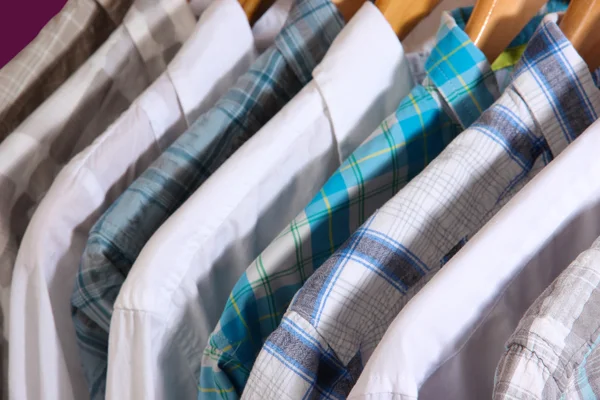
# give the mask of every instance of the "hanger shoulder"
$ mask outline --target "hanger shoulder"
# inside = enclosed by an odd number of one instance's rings
[[[499,56],[546,2],[546,0],[477,0],[475,6],[466,26],[465,31],[474,43],[486,56],[491,63]]]
[[[365,2],[367,0],[332,0],[333,4],[337,7],[338,10],[342,15],[345,21],[348,22],[361,7]]]
[[[400,39],[404,39],[413,28],[436,7],[440,0],[376,0],[375,4],[382,13]]]
[[[600,26],[600,0],[572,0],[560,23],[560,27],[563,32],[588,65],[588,67],[592,72],[600,66]]]

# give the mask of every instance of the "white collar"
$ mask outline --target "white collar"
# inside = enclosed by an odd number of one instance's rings
[[[313,77],[327,105],[331,118],[334,132],[340,148],[340,156],[343,161],[360,145],[366,129],[373,130],[363,125],[362,116],[367,108],[381,106],[381,101],[393,101],[393,96],[387,99],[378,99],[381,95],[381,87],[391,87],[393,82],[403,82],[411,88],[414,84],[401,43],[379,10],[370,2],[366,2],[337,37],[321,63],[313,70]],[[373,70],[379,71],[374,75]]]

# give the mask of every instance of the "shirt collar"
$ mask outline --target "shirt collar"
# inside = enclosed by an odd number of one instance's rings
[[[344,20],[333,3],[329,0],[297,0],[292,8],[285,25],[275,40],[275,44],[289,66],[294,72],[302,85],[306,85],[312,78],[312,71],[323,57],[338,34],[344,26]]]
[[[124,17],[123,25],[134,44],[145,65],[151,80],[155,80],[166,68],[168,63],[175,55],[194,30],[196,21],[191,9],[185,0],[155,0],[152,5],[135,2]]]
[[[370,2],[366,2],[337,37],[322,61],[313,72],[314,80],[325,103],[339,148],[341,163],[364,141],[365,135],[374,130],[381,121],[391,113],[414,86],[412,76],[401,43],[377,7]]]
[[[582,132],[597,119],[600,108],[600,93],[590,72],[587,65],[557,25],[559,14],[553,13],[546,16],[530,41],[514,72],[512,86],[527,104],[550,148],[553,155],[557,155]]]
[[[443,12],[440,27],[437,33],[436,43],[425,65],[427,76],[423,86],[433,84],[454,114],[457,121],[465,128],[472,124],[486,108],[492,105],[499,94],[498,86],[490,66],[484,54],[477,48],[451,14]],[[460,24],[464,24],[464,20],[459,19]]]
[[[498,82],[490,65],[485,56],[475,45],[464,31],[467,22],[472,12],[473,7],[455,9],[450,13],[442,13],[440,28],[437,33],[436,43],[425,66],[428,75],[423,85],[433,84],[448,106],[453,113],[457,122],[465,129],[473,123],[485,109],[492,105],[499,96],[500,92]],[[526,26],[510,44],[509,49],[519,48],[527,43],[534,33],[546,13],[553,11],[561,11],[566,9],[568,5],[567,0],[550,0]],[[512,64],[517,62],[513,59]]]

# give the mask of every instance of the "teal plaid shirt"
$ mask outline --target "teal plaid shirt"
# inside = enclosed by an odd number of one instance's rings
[[[219,101],[216,106],[203,115],[138,178],[103,215],[91,230],[81,262],[72,297],[73,317],[84,370],[89,384],[92,399],[104,398],[107,368],[108,335],[113,306],[120,289],[141,250],[150,237],[227,158],[266,123],[297,93],[312,79],[312,70],[321,60],[344,24],[342,18],[330,0],[297,0],[282,31],[275,40],[275,44],[257,59],[253,65]]]
[[[212,398],[238,398],[243,391],[254,362],[266,339],[278,326],[293,297],[312,273],[318,268],[380,207],[421,171],[460,133],[474,122],[499,96],[498,80],[485,57],[470,40],[463,30],[472,9],[457,9],[444,15],[437,36],[437,43],[425,65],[427,76],[422,85],[416,87],[401,103],[394,114],[387,118],[365,143],[356,150],[334,174],[310,203],[256,260],[239,280],[231,293],[225,309],[204,353],[199,384],[199,399]],[[532,35],[546,12],[566,9],[566,2],[549,2],[549,4],[520,34],[511,44],[511,48],[523,47]]]

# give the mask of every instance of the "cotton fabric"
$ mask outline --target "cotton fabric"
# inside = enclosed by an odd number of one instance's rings
[[[191,348],[180,352],[196,354],[201,352],[237,278],[257,254],[310,198],[354,147],[372,131],[386,114],[392,111],[412,86],[410,70],[397,38],[377,8],[369,3],[364,5],[333,42],[322,61],[312,72],[313,79],[268,123],[215,172],[157,232],[142,251],[119,295],[111,323],[111,336],[110,358],[115,366],[136,362],[140,355],[127,344],[135,339],[129,327],[134,326],[134,331],[150,329],[138,315],[152,313],[158,318],[169,319],[181,315],[181,322],[170,328],[169,335],[176,335],[175,331],[186,331]],[[155,309],[157,297],[168,298],[175,291],[182,291],[179,305]],[[201,397],[211,393],[220,396],[228,390],[217,392],[215,387],[204,388],[200,386]],[[172,286],[181,276],[185,276],[185,282]],[[167,259],[173,267],[167,270],[163,267]],[[123,375],[117,372],[110,376],[120,380]],[[194,360],[193,366],[197,369],[199,360]],[[156,334],[145,333],[149,338]]]
[[[194,17],[185,0],[137,0],[124,19],[123,26],[117,29],[93,56],[62,86],[15,130],[0,146],[0,301],[5,319],[4,336],[8,333],[10,287],[15,260],[26,228],[37,206],[44,196],[62,167],[76,154],[87,146],[108,127],[163,70],[192,31],[195,23]],[[16,390],[17,399],[24,399],[25,393]],[[22,314],[12,318],[25,318]]]
[[[394,318],[410,298],[523,186],[590,125],[594,122],[600,109],[600,94],[586,66],[552,20],[546,20],[531,40],[514,73],[514,81],[497,102],[482,114],[478,121],[455,139],[429,166],[368,220],[304,285],[295,297],[280,326],[265,343],[252,372],[244,393],[245,398],[285,398],[320,394],[328,397],[347,396],[372,353]]]
[[[367,364],[353,392],[364,393],[355,397],[386,398],[386,392],[411,398],[436,399],[443,395],[448,398],[472,399],[491,398],[494,385],[494,373],[508,341],[527,309],[563,270],[600,235],[600,227],[596,222],[600,216],[600,187],[597,183],[600,164],[595,150],[600,143],[599,126],[597,121],[571,144],[497,213],[408,304],[395,319]]]
[[[177,208],[234,152],[286,104],[310,79],[311,73],[341,29],[343,22],[335,6],[328,0],[302,0],[294,4],[285,26],[273,45],[254,62],[250,68],[209,111],[205,113],[156,160],[119,198],[92,228],[80,266],[72,298],[75,326],[86,370],[98,372],[92,386],[103,384],[107,364],[106,353],[110,320],[117,295],[134,261],[148,239]],[[142,398],[187,398],[197,390],[197,373],[189,364],[188,358],[193,358],[193,354],[174,351],[165,356],[165,339],[154,336],[152,343],[159,350],[139,353],[152,355],[152,363],[145,359],[141,383],[130,381],[137,388],[143,388]],[[149,342],[141,340],[134,341],[141,346]]]
[[[446,145],[462,128],[461,123],[454,123],[445,111],[465,102],[467,92],[449,83],[441,68],[435,66],[430,72],[430,76],[439,77],[437,81],[433,79],[414,89],[391,116],[370,136],[369,144],[355,151],[333,175],[301,215],[294,220],[250,266],[236,284],[228,300],[218,325],[209,340],[204,356],[200,387],[201,392],[232,396],[241,394],[257,354],[266,338],[276,327],[295,293],[315,269],[360,225],[359,221],[364,214],[369,215],[410,178],[405,172],[412,170],[418,171]],[[466,70],[482,68],[480,74],[475,73],[468,83],[470,93],[484,105],[490,105],[498,92],[494,77],[484,57],[471,43],[461,55]],[[449,16],[445,17],[437,46],[431,59],[456,52],[466,36],[458,24],[464,25],[461,11],[456,11],[458,21]],[[413,142],[415,147],[423,145],[424,130],[418,119],[420,109],[432,114],[432,125],[439,121],[440,134],[431,138],[427,157],[402,157],[402,152],[407,150],[402,141],[390,137],[404,134],[405,142]],[[471,107],[463,107],[462,115],[467,118],[478,112],[475,104],[471,103]],[[393,163],[393,157],[387,155],[398,150],[397,164]],[[354,209],[360,210],[356,219]]]
[[[360,148],[356,150],[334,174],[301,214],[292,222],[250,266],[238,281],[228,300],[218,326],[211,336],[205,352],[200,387],[205,390],[234,396],[242,391],[256,357],[265,340],[277,327],[293,296],[306,280],[350,235],[360,224],[416,174],[433,158],[466,126],[472,123],[481,110],[491,105],[500,92],[495,80],[512,68],[493,74],[483,54],[468,39],[463,29],[472,9],[464,9],[445,15],[438,36],[438,42],[427,62],[428,78],[409,95]],[[541,15],[526,28],[513,45],[519,45],[529,39],[540,20]],[[451,75],[453,65],[437,62],[454,54],[458,55],[452,61],[460,60],[460,68]],[[407,60],[414,67],[414,57],[408,54]]]
[[[104,42],[121,23],[133,0],[68,0],[62,10],[47,23],[33,40],[10,61],[0,69],[0,143],[9,134],[74,73]]]
[[[500,361],[496,375],[493,399],[527,398],[532,399],[591,399],[600,396],[599,355],[600,279],[600,240],[596,240],[590,249],[582,253],[544,292],[527,311],[516,330],[507,343],[507,350]]]
[[[105,210],[150,163],[187,128],[197,115],[209,109],[247,68],[257,56],[251,31],[241,6],[234,0],[218,0],[204,12],[193,33],[162,75],[94,142],[64,167],[35,213],[23,239],[12,282],[11,315],[23,317],[13,319],[11,326],[11,386],[32,394],[34,385],[39,386],[39,397],[84,399],[90,396],[83,376],[70,309],[70,299],[78,266],[90,228]],[[262,35],[268,30],[264,20],[273,20],[270,9],[256,24]],[[59,365],[54,371],[32,372],[44,365]],[[271,27],[273,40],[280,26],[276,25]],[[43,343],[44,350],[36,350],[36,343]],[[55,393],[46,389],[57,385]],[[41,381],[35,382],[34,375]]]

